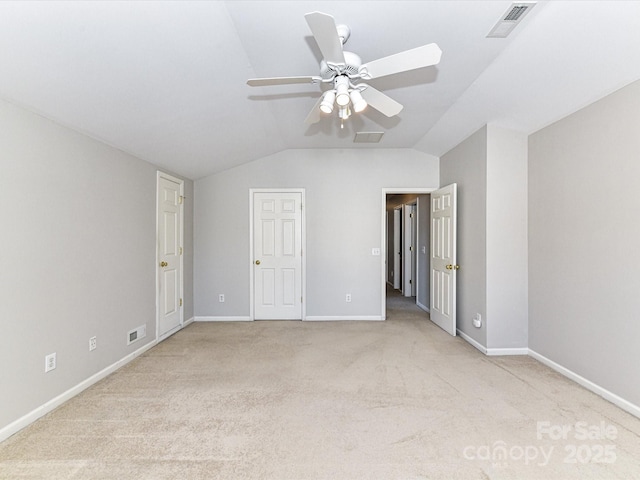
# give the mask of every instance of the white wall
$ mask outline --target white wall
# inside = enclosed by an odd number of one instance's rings
[[[508,130],[489,124],[478,131],[441,158],[441,184],[458,183],[458,262],[460,269],[457,273],[457,328],[485,349],[526,349],[528,327],[527,288],[527,138],[525,134]],[[482,327],[473,327],[472,319],[477,312],[483,317]]]
[[[483,127],[449,152],[442,156],[440,166],[440,181],[442,186],[454,183],[458,183],[458,216],[457,259],[460,269],[457,273],[457,328],[480,344],[486,347],[486,323],[479,330],[472,325],[472,319],[477,311],[486,319],[486,277],[486,208],[487,194],[486,190],[487,160],[487,128]]]
[[[640,82],[636,82],[574,114],[533,134],[529,141],[529,345],[532,350],[563,366],[635,404],[640,406],[640,347],[640,323],[637,318],[640,307],[640,247],[640,197],[638,193],[640,174]]]
[[[487,225],[486,229],[487,287],[487,348],[526,348],[528,340],[528,283],[527,208],[527,135],[488,124],[487,129],[487,176],[486,203]]]
[[[186,322],[194,318],[194,273],[193,269],[194,265],[194,243],[193,239],[194,225],[194,181],[172,174],[184,180],[184,193],[185,197],[183,215],[184,213],[183,260],[183,319]]]
[[[434,188],[438,186],[438,158],[412,150],[398,149],[350,149],[346,150],[288,150],[212,176],[196,181],[195,240],[195,317],[246,317],[250,314],[249,301],[249,189],[272,187],[305,188],[307,291],[306,316],[381,316],[382,257],[370,255],[373,247],[383,248],[381,195],[383,188]],[[345,293],[352,293],[352,303],[345,303]],[[225,293],[225,303],[218,303],[219,293]]]
[[[4,207],[0,254],[2,301],[0,307],[1,332],[0,337],[0,433],[47,402],[155,339],[155,211],[156,167],[4,101],[0,101],[0,204]],[[147,337],[129,347],[126,343],[126,332],[142,324],[147,326]],[[185,258],[185,305],[187,316],[191,307],[192,284],[190,274],[190,261]],[[57,352],[57,369],[44,374],[44,357],[53,352]],[[192,242],[190,231],[185,231],[185,254],[189,255]],[[88,352],[88,339],[97,336],[97,350]],[[192,224],[191,212],[187,207],[187,226]],[[192,182],[186,182],[186,192],[192,191]]]

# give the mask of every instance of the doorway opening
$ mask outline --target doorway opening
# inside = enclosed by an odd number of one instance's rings
[[[386,319],[387,309],[387,297],[396,299],[400,296],[425,312],[430,313],[430,193],[436,189],[430,188],[392,189],[383,189],[382,203],[383,207],[383,237],[382,246],[384,244],[382,282],[382,311]]]

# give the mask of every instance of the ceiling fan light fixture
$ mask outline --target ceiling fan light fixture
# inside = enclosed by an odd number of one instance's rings
[[[359,89],[355,89],[350,92],[350,96],[353,106],[353,110],[357,113],[361,112],[367,107],[367,103],[362,96]]]
[[[325,93],[322,101],[319,108],[323,113],[328,114],[332,113],[336,96],[335,90],[330,90]]]
[[[351,114],[351,109],[347,106],[340,106],[339,109],[338,115],[340,119],[344,120],[348,119]]]
[[[346,76],[339,76],[335,78],[336,94],[336,102],[340,107],[344,107],[348,105],[350,101],[349,90],[349,82]]]
[[[341,107],[345,107],[349,104],[350,100],[349,94],[345,91],[346,92],[338,92],[336,99],[336,103]]]

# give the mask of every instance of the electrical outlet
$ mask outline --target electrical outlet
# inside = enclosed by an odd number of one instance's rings
[[[45,373],[46,373],[56,368],[56,354],[55,352],[45,356]]]
[[[375,256],[379,256],[380,254],[380,248],[372,248],[372,255]]]
[[[352,298],[351,299],[351,295],[352,294],[348,293],[346,295],[346,301],[347,303],[351,302]]]
[[[224,303],[225,301],[225,295],[223,294],[219,294],[219,301],[220,303]]]
[[[476,313],[472,321],[473,325],[477,328],[480,328],[482,325],[482,318],[480,313]]]
[[[94,336],[89,339],[89,351],[92,351],[96,349],[97,345],[97,340],[96,336]]]

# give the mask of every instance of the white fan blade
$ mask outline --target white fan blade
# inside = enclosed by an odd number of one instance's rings
[[[320,96],[316,103],[306,118],[304,122],[306,124],[310,125],[319,122],[320,118],[321,111],[320,110],[320,104],[322,101],[323,96]]]
[[[392,117],[398,114],[403,108],[403,106],[383,93],[366,84],[366,88],[361,91],[363,97],[369,106],[379,111],[388,117]]]
[[[319,12],[312,12],[305,15],[305,18],[311,30],[325,61],[334,64],[344,64],[345,62],[342,45],[337,29],[334,18],[330,15]]]
[[[434,65],[439,63],[442,52],[436,43],[426,45],[388,56],[365,64],[360,67],[359,72],[362,79],[372,79]]]
[[[321,81],[321,77],[304,76],[299,76],[295,77],[282,77],[262,78],[250,79],[246,82],[250,86],[269,86],[278,85],[299,84],[303,84],[307,83],[310,84],[317,83]]]

